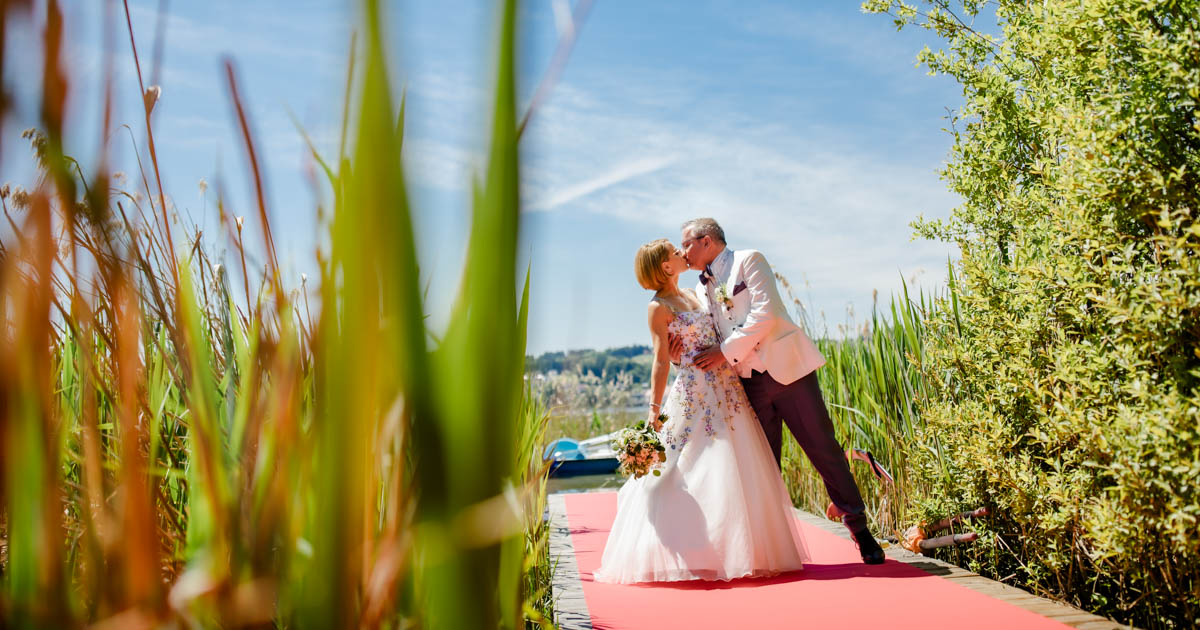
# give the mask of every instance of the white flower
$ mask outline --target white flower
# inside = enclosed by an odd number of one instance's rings
[[[720,301],[724,309],[728,311],[733,308],[733,304],[732,300],[729,296],[725,286],[721,285],[717,287],[716,296],[719,302]]]

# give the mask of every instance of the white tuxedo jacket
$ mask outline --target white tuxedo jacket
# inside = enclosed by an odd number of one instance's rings
[[[744,379],[750,377],[753,370],[764,371],[781,384],[791,384],[825,364],[825,360],[809,337],[790,317],[780,296],[773,271],[762,254],[755,250],[731,250],[726,247],[709,266],[713,277],[706,282],[704,273],[696,289],[696,294],[711,314],[722,340],[721,349],[727,360]]]

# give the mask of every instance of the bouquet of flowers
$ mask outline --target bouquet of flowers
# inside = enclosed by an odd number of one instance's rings
[[[643,421],[632,427],[628,427],[620,430],[611,444],[617,453],[619,464],[618,470],[622,475],[638,478],[650,473],[656,476],[662,475],[657,466],[666,461],[665,448],[654,430]],[[665,421],[665,416],[660,416],[660,421]]]

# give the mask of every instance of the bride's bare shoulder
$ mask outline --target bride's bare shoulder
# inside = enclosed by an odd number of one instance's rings
[[[658,299],[654,298],[648,301],[647,309],[649,315],[654,316],[657,314],[666,313],[670,313],[671,310],[669,306]]]
[[[673,313],[669,306],[656,299],[651,299],[648,304],[647,310],[648,321],[652,329],[658,326],[664,326],[674,317]]]

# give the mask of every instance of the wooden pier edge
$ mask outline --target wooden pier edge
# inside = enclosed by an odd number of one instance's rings
[[[547,503],[550,522],[550,555],[553,568],[552,593],[555,625],[562,630],[593,630],[590,614],[588,610],[579,573],[564,501],[563,494],[550,494]]]

